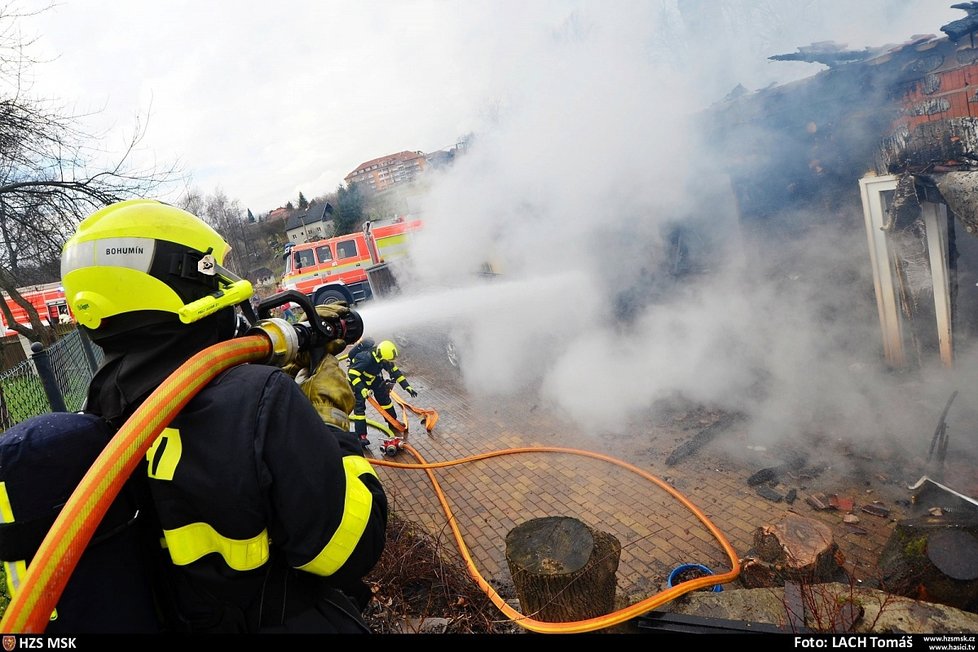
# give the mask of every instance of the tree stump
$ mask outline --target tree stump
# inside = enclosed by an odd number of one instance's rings
[[[622,546],[614,535],[593,529],[572,517],[544,517],[530,520],[516,527],[506,535],[506,557],[522,613],[533,619],[548,622],[572,622],[597,617],[614,611],[617,582],[616,575]]]
[[[779,523],[767,525],[757,528],[754,533],[754,548],[758,557],[767,564],[773,575],[781,581],[828,581],[836,578],[842,567],[842,557],[830,528],[821,522],[789,513]]]
[[[960,516],[924,516],[904,520],[897,523],[880,556],[878,564],[881,587],[888,592],[914,599],[942,604],[978,614],[978,518],[965,514]]]

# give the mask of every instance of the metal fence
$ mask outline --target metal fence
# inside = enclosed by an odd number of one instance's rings
[[[29,359],[0,374],[0,430],[4,431],[9,427],[36,415],[60,411],[79,411],[83,407],[89,383],[104,356],[100,347],[93,345],[80,329],[76,328],[63,333],[60,339],[47,349],[35,342],[32,346],[32,354]]]

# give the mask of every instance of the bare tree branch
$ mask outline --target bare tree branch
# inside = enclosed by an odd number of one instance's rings
[[[26,309],[31,321],[31,328],[15,326],[7,306],[0,306],[10,328],[35,341],[43,341],[46,335],[35,310],[16,290],[28,283],[28,279],[54,269],[64,242],[79,221],[98,208],[125,199],[150,196],[162,185],[173,182],[178,175],[176,167],[140,169],[133,165],[134,154],[146,131],[146,124],[139,121],[123,152],[115,156],[96,147],[100,139],[84,132],[77,126],[83,116],[68,115],[47,102],[30,97],[25,87],[26,76],[34,62],[26,56],[27,45],[15,28],[17,19],[29,15],[12,11],[8,5],[0,8],[0,83],[0,121],[0,288]]]

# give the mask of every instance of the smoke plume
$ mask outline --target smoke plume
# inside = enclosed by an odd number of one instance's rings
[[[486,395],[531,392],[598,435],[622,432],[631,422],[652,418],[660,402],[679,398],[749,416],[751,437],[760,445],[811,432],[846,438],[885,434],[926,440],[953,385],[961,381],[938,374],[909,398],[883,364],[871,269],[860,209],[837,215],[791,215],[792,228],[744,229],[727,176],[696,122],[739,83],[749,91],[818,73],[820,64],[769,61],[767,57],[819,41],[836,40],[856,49],[902,42],[960,16],[943,3],[877,2],[679,2],[504,4],[512,29],[485,46],[493,51],[495,95],[486,101],[483,121],[452,167],[435,178],[421,208],[426,227],[414,244],[408,287],[423,296],[424,315],[397,313],[399,327],[444,328],[460,335],[467,389]],[[489,281],[476,274],[488,262],[501,274]],[[771,151],[789,160],[793,151]]]

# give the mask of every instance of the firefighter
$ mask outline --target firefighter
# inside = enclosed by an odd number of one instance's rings
[[[145,508],[151,511],[148,544],[154,546],[159,564],[159,592],[166,629],[179,632],[277,633],[282,632],[370,632],[361,615],[370,595],[362,579],[378,561],[385,543],[388,503],[383,486],[349,429],[348,415],[355,401],[346,377],[335,357],[346,345],[341,339],[328,342],[322,362],[302,387],[279,367],[247,363],[227,369],[192,398],[151,446],[141,467],[133,474],[143,479]],[[129,200],[107,206],[85,219],[63,249],[62,280],[69,306],[83,330],[103,349],[105,357],[90,385],[85,409],[117,428],[125,422],[155,388],[192,355],[235,334],[237,305],[251,298],[251,286],[221,266],[230,247],[217,232],[190,213],[154,200]],[[335,304],[318,310],[341,317],[348,307]]]
[[[380,407],[393,418],[397,420],[397,413],[389,392],[389,386],[397,383],[414,398],[418,395],[407,379],[394,362],[398,355],[398,349],[392,341],[385,340],[372,347],[372,340],[365,339],[351,350],[350,365],[347,373],[355,398],[355,407],[350,418],[353,423],[361,445],[367,448],[370,444],[366,429],[366,402],[372,392]],[[384,378],[385,371],[388,379]]]

